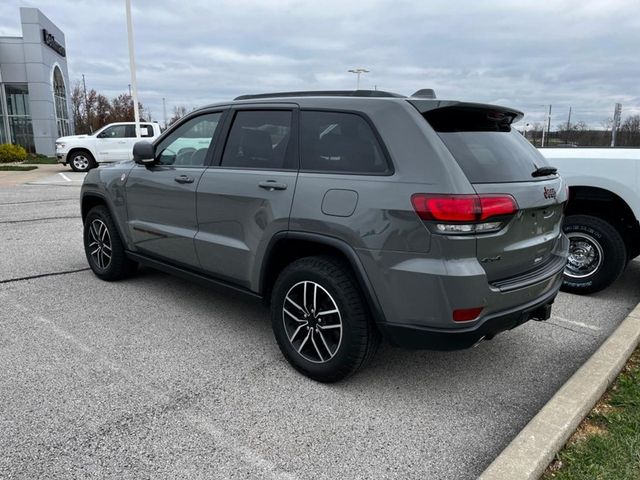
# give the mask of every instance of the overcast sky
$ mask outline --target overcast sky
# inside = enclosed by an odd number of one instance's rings
[[[361,88],[375,88],[409,95],[420,88],[435,88],[438,97],[503,104],[524,110],[526,123],[542,120],[546,104],[553,104],[552,126],[566,120],[569,106],[573,106],[573,120],[583,120],[595,127],[612,115],[615,101],[623,103],[623,116],[640,113],[640,3],[636,0],[497,1],[485,0],[306,1],[272,0],[194,1],[132,0],[140,102],[151,109],[153,118],[162,121],[162,97],[166,97],[168,114],[175,105],[185,105],[188,109],[246,93],[290,90],[355,88],[356,78],[346,70],[362,66],[372,71],[362,77]],[[49,0],[27,1],[2,0],[0,7],[0,35],[20,35],[19,6],[36,6],[65,32],[71,83],[86,75],[87,86],[111,97],[126,91],[130,82],[124,0],[80,1]]]

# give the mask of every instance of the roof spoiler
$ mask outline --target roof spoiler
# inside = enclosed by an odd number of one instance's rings
[[[410,96],[413,98],[434,99],[436,99],[436,95],[434,90],[429,88],[427,89],[421,89],[417,91]]]

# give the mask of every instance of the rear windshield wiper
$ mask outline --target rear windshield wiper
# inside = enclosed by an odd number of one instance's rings
[[[541,167],[537,167],[535,171],[531,173],[532,177],[538,177],[552,175],[557,173],[557,168],[552,166],[543,166]]]

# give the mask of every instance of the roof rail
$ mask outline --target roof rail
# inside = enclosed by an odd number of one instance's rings
[[[239,100],[264,99],[268,98],[289,97],[306,97],[317,96],[340,97],[365,97],[388,98],[405,98],[405,96],[398,94],[384,91],[374,90],[337,90],[333,91],[303,91],[283,92],[259,94],[255,94],[241,95],[235,98],[234,101]]]

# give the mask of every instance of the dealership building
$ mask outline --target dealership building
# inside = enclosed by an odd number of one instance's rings
[[[67,67],[65,39],[63,32],[57,27],[37,8],[20,8],[20,16],[22,32],[22,37],[0,37],[0,143],[13,143],[21,145],[31,152],[53,156],[55,152],[55,138],[73,133],[73,123],[70,118],[70,86]]]

